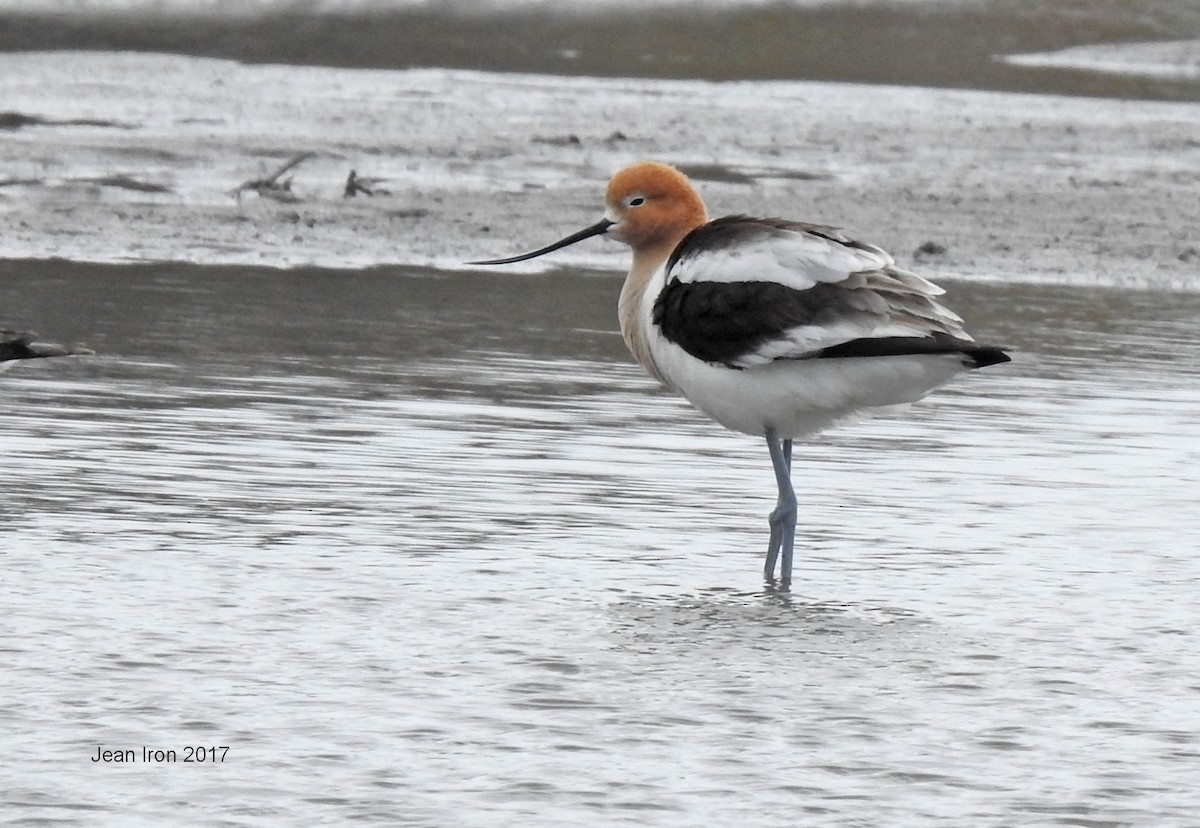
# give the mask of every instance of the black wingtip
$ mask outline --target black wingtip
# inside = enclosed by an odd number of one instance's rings
[[[980,346],[968,349],[963,352],[973,360],[972,368],[981,368],[1012,361],[1011,357],[998,347],[988,346]]]
[[[964,358],[965,367],[974,369],[1011,361],[1011,357],[998,347],[976,345],[969,340],[958,339],[946,334],[936,334],[924,337],[867,337],[828,347],[816,352],[813,356],[824,358],[874,357],[931,354],[957,354]]]

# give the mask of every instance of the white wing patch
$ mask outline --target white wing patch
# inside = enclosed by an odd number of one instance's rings
[[[856,272],[880,269],[895,266],[892,257],[880,248],[868,245],[854,246],[801,229],[759,225],[755,231],[732,234],[729,244],[691,250],[678,261],[668,274],[668,279],[677,278],[684,282],[712,281],[717,282],[772,281],[801,291],[820,283],[837,283]]]

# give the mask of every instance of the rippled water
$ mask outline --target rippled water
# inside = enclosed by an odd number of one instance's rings
[[[954,283],[950,298],[984,339],[1014,347],[1017,362],[965,378],[900,418],[856,423],[796,451],[802,523],[794,594],[767,594],[759,581],[774,480],[762,445],[722,431],[653,386],[625,356],[612,317],[618,282],[599,275],[490,276],[386,269],[355,272],[5,263],[0,289],[3,313],[60,340],[84,339],[98,357],[23,364],[0,376],[6,497],[1,501],[0,824],[385,825],[1188,825],[1200,814],[1200,649],[1196,645],[1200,470],[1200,297],[1099,288]],[[141,747],[229,746],[222,763],[143,763]],[[91,762],[98,749],[135,749],[133,764]]]

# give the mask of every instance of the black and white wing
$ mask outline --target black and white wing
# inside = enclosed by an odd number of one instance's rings
[[[741,369],[778,360],[959,352],[983,364],[1007,360],[997,349],[976,346],[962,327],[962,319],[935,299],[945,291],[920,276],[897,267],[891,256],[879,247],[852,240],[833,227],[781,220],[732,216],[711,221],[691,232],[678,246],[666,264],[666,282],[654,305],[653,320],[664,337],[698,359]]]

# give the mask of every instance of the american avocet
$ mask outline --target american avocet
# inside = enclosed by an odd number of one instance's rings
[[[546,247],[516,257],[470,263],[493,266],[531,259],[597,235],[609,235],[633,248],[633,261],[619,299],[620,330],[637,361],[653,376],[728,429],[766,438],[778,488],[778,503],[769,516],[770,536],[764,574],[770,585],[780,557],[780,587],[790,588],[797,505],[790,474],[793,439],[817,432],[857,412],[916,401],[962,371],[1010,361],[1001,349],[974,344],[958,316],[934,299],[944,291],[922,277],[898,267],[884,249],[851,239],[833,227],[778,219],[731,216],[709,221],[704,203],[684,175],[670,166],[646,161],[619,171],[607,184],[605,216],[595,224]]]
[[[92,355],[94,351],[79,346],[69,347],[39,341],[34,333],[0,329],[0,362],[4,362],[27,359],[73,355]]]

